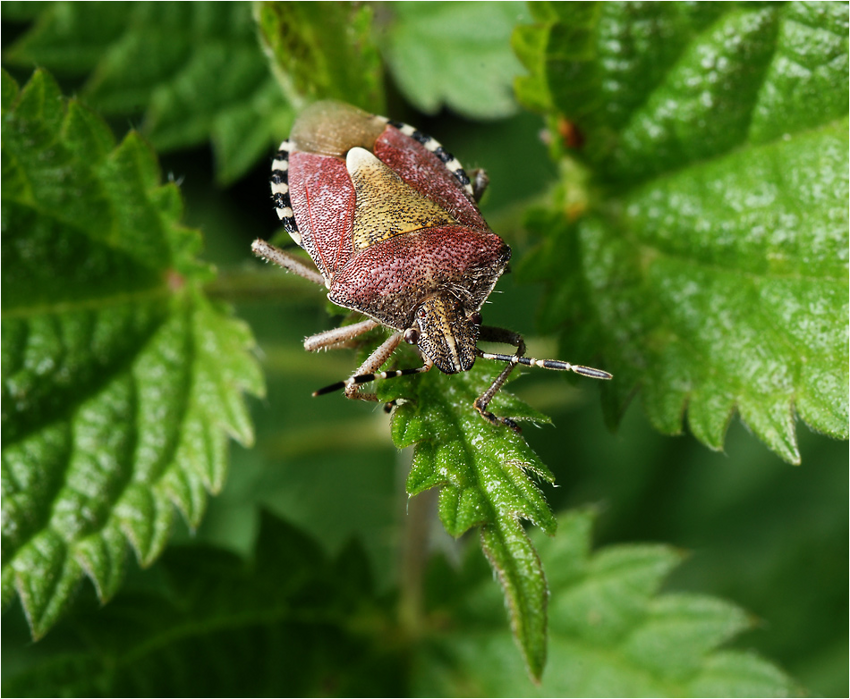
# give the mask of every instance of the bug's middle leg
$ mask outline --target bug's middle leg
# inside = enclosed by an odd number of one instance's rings
[[[377,371],[389,358],[398,346],[402,338],[402,333],[396,332],[379,347],[368,358],[349,379],[325,387],[313,393],[314,397],[343,389],[347,398],[378,402],[377,394],[371,393],[363,393],[360,389],[363,384],[373,381],[402,377],[429,371],[433,366],[432,362],[426,358],[422,367],[381,372]],[[389,403],[385,408],[391,407],[393,403]]]
[[[395,332],[371,354],[361,366],[353,373],[351,378],[370,375],[374,374],[389,358],[401,342],[402,336],[401,332]],[[344,392],[346,397],[355,399],[378,402],[377,394],[361,392],[359,383],[347,383]]]

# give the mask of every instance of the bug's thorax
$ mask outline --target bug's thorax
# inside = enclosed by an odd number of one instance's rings
[[[447,374],[453,374],[469,370],[475,362],[480,316],[477,312],[471,312],[451,294],[446,292],[437,292],[425,298],[416,311],[414,325],[405,334],[405,339],[418,347],[421,353],[443,372]]]

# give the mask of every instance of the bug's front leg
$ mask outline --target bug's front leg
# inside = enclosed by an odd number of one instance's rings
[[[519,434],[522,430],[517,423],[509,418],[496,416],[486,409],[490,401],[506,382],[510,374],[518,363],[519,358],[523,356],[526,348],[524,340],[520,334],[506,329],[489,326],[479,326],[479,340],[483,341],[503,343],[513,345],[518,349],[513,357],[504,357],[509,363],[500,373],[485,392],[475,400],[473,405],[482,417],[495,425],[505,425]],[[486,357],[487,353],[477,350],[479,355]]]
[[[476,355],[482,358],[505,362],[508,364],[491,385],[474,403],[476,410],[486,419],[494,424],[503,424],[518,432],[522,431],[512,419],[495,416],[486,409],[493,397],[501,388],[516,365],[521,364],[527,366],[559,371],[568,371],[591,378],[608,380],[613,378],[611,374],[603,370],[553,359],[538,359],[524,356],[526,347],[522,336],[515,332],[505,329],[486,326],[481,326],[479,330],[479,340],[504,343],[513,345],[518,349],[514,355],[485,352],[476,347]]]

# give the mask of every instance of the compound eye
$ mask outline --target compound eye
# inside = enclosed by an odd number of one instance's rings
[[[481,325],[482,321],[482,317],[480,312],[476,311],[470,315],[469,320],[475,325]]]
[[[420,338],[420,331],[415,328],[409,328],[404,331],[403,338],[405,342],[412,345],[416,345]]]

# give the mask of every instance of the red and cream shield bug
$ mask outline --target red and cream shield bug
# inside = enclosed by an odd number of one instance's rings
[[[555,360],[541,360],[525,357],[525,343],[518,333],[482,324],[480,309],[507,266],[512,250],[489,229],[476,204],[488,180],[481,171],[471,181],[457,160],[432,138],[403,123],[368,114],[345,104],[324,101],[312,105],[296,120],[289,140],[282,143],[273,163],[271,186],[277,212],[292,239],[308,253],[319,272],[289,253],[258,239],[251,246],[255,254],[326,287],[331,302],[365,315],[367,320],[308,337],[304,344],[308,352],[338,346],[381,324],[396,331],[346,380],[317,391],[314,396],[342,389],[347,397],[377,401],[376,396],[359,390],[362,383],[429,371],[434,366],[448,375],[468,370],[479,357],[508,363],[473,406],[486,420],[520,431],[513,419],[493,415],[486,407],[517,364],[578,373],[593,378],[610,379],[608,372]],[[424,363],[419,368],[376,373],[403,340],[417,347]],[[495,354],[479,350],[478,341],[504,343],[517,347],[514,354]]]

